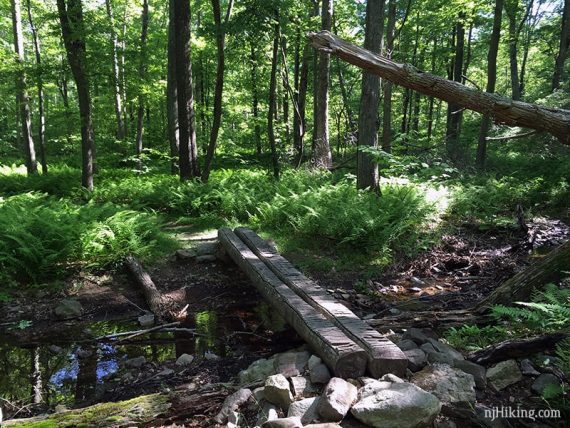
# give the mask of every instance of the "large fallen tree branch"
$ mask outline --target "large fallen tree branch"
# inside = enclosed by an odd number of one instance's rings
[[[347,42],[326,31],[322,31],[318,33],[309,33],[308,36],[314,48],[334,55],[369,72],[380,76],[394,83],[443,100],[486,115],[492,116],[497,123],[528,128],[551,133],[563,144],[570,145],[570,111],[561,109],[549,108],[513,100],[494,94],[481,91],[467,87],[457,82],[424,72],[408,64],[400,64]]]

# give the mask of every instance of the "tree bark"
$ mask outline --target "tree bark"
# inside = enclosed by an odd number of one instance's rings
[[[332,166],[332,156],[330,148],[329,135],[329,126],[328,122],[329,114],[328,102],[329,94],[328,95],[330,64],[330,55],[324,51],[319,53],[318,64],[318,75],[317,86],[315,90],[316,105],[315,128],[315,137],[313,155],[313,160],[315,168],[330,169]],[[333,4],[333,0],[322,0],[322,10],[321,14],[322,30],[330,31],[332,26]]]
[[[116,136],[118,140],[124,140],[125,136],[125,125],[123,119],[123,105],[120,75],[118,52],[119,47],[117,34],[115,28],[115,24],[113,8],[111,0],[105,0],[107,14],[110,24],[111,40],[112,50],[114,97],[115,105],[115,113],[117,125]]]
[[[363,152],[361,148],[365,147],[378,148],[378,114],[380,91],[380,78],[375,74],[363,71],[362,85],[358,127],[357,176],[357,189],[364,189],[368,188],[375,192],[380,192],[378,166],[371,154]],[[368,0],[366,8],[366,19],[364,48],[376,54],[381,54],[384,20],[384,0]]]
[[[12,19],[15,51],[18,70],[16,83],[17,89],[17,96],[19,111],[19,115],[26,161],[27,173],[32,174],[37,173],[37,164],[31,126],[31,115],[27,90],[26,76],[23,68],[25,59],[23,34],[22,29],[20,0],[12,0]]]
[[[486,93],[494,93],[497,79],[497,60],[500,38],[501,25],[502,21],[503,0],[496,0],[495,5],[493,27],[487,59],[487,80]],[[477,151],[476,163],[479,169],[484,169],[486,160],[487,140],[488,133],[491,125],[491,117],[485,114],[482,119],[479,136]]]
[[[176,71],[175,36],[175,11],[174,0],[169,0],[169,16],[167,58],[168,56],[167,75],[167,97],[166,97],[168,137],[170,149],[171,165],[171,174],[174,175],[178,174],[179,140],[179,130],[178,111]]]
[[[27,9],[29,22],[32,34],[36,63],[37,80],[38,102],[38,138],[40,153],[40,158],[43,174],[47,174],[48,170],[45,147],[45,138],[46,122],[45,115],[43,83],[43,71],[42,66],[40,42],[37,29],[34,24],[34,23],[30,0],[27,0]]]
[[[76,84],[78,95],[81,124],[82,146],[82,186],[89,191],[93,191],[94,153],[95,147],[93,133],[91,101],[89,87],[89,82],[86,70],[86,50],[85,41],[83,37],[85,33],[83,21],[82,0],[57,0],[58,10],[64,42],[68,59]]]
[[[451,159],[458,162],[462,156],[462,151],[460,145],[460,133],[463,114],[461,106],[457,103],[448,103],[448,125],[446,135],[446,146],[447,152]],[[453,63],[453,74],[452,79],[460,84],[463,80],[462,74],[464,63],[464,53],[465,31],[463,21],[466,15],[462,12],[459,16],[458,20],[456,24],[455,53]]]
[[[146,58],[147,42],[149,19],[149,9],[148,0],[144,0],[141,18],[142,26],[140,44],[140,52],[139,75],[140,81],[138,99],[137,122],[137,126],[135,154],[136,154],[139,171],[142,167],[142,162],[141,157],[143,149],[144,116],[144,108],[145,98],[143,94],[144,91],[142,87],[145,83],[146,69]]]
[[[211,131],[209,144],[202,173],[202,180],[206,182],[209,178],[212,161],[215,153],[219,131],[221,125],[222,113],[222,101],[224,80],[225,64],[225,44],[226,30],[233,8],[234,0],[229,0],[223,25],[222,27],[220,0],[211,0],[213,11],[216,30],[217,62],[216,81],[214,99],[214,103],[213,122]]]
[[[259,121],[259,98],[257,82],[258,77],[257,68],[258,70],[257,57],[253,40],[252,39],[250,48],[251,70],[252,92],[252,106],[254,121],[254,138],[255,142],[256,152],[258,156],[262,154],[261,137],[261,131]]]
[[[195,115],[192,82],[191,54],[190,39],[190,7],[189,2],[183,1],[175,1],[175,41],[176,63],[176,74],[178,105],[179,131],[180,144],[179,151],[179,166],[180,178],[182,181],[200,176],[199,170],[195,126]]]
[[[272,156],[272,160],[273,174],[275,179],[279,179],[280,174],[276,138],[275,139],[274,125],[277,96],[276,92],[277,90],[277,69],[280,38],[280,26],[278,16],[276,18],[277,21],[274,26],[274,35],[272,57],[271,75],[270,78],[269,94],[268,125],[268,135]]]
[[[564,2],[560,36],[560,40],[558,53],[556,59],[554,72],[552,82],[552,89],[553,91],[559,88],[562,80],[564,69],[564,64],[568,54],[568,49],[570,45],[570,0],[565,0]]]
[[[392,125],[392,94],[393,86],[391,81],[387,80],[383,82],[383,114],[382,137],[382,150],[388,153],[391,153]],[[396,20],[396,0],[389,0],[388,9],[387,29],[386,34],[386,44],[385,57],[391,60],[394,48],[394,35]]]
[[[294,115],[293,122],[293,144],[296,154],[295,164],[299,165],[302,161],[304,149],[305,121],[307,88],[308,80],[308,70],[310,55],[310,46],[306,43],[303,48],[301,54],[301,31],[299,27],[297,36],[296,47],[295,78],[295,89],[294,102],[297,106],[297,114]]]
[[[508,99],[495,94],[491,94],[467,87],[458,82],[453,81],[421,71],[408,64],[400,64],[351,44],[333,35],[329,32],[320,32],[307,35],[315,48],[329,52],[354,65],[358,66],[387,79],[394,83],[420,92],[426,95],[433,96],[449,103],[455,103],[467,109],[492,116],[496,122],[512,126],[517,126],[549,132],[557,138],[562,144],[570,145],[570,111],[543,107],[533,104]]]
[[[161,293],[157,288],[149,274],[144,269],[140,262],[134,256],[128,256],[126,259],[126,266],[129,272],[141,288],[145,297],[147,303],[151,311],[154,313],[158,320],[167,319],[172,319],[171,314],[166,309]]]

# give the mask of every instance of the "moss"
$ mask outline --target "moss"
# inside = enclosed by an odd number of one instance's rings
[[[44,428],[61,427],[97,427],[137,425],[150,422],[158,415],[169,410],[170,404],[167,396],[159,394],[154,394],[138,397],[125,401],[113,403],[101,403],[89,407],[61,412],[44,417],[6,421],[4,427]]]

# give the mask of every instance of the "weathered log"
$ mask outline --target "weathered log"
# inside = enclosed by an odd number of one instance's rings
[[[362,320],[349,309],[332,297],[322,288],[305,276],[271,246],[249,228],[236,228],[235,233],[269,268],[275,275],[295,292],[307,303],[327,318],[350,338],[368,353],[368,370],[372,376],[377,378],[389,373],[405,376],[408,360],[404,353],[392,342]]]
[[[347,378],[357,378],[365,373],[367,358],[366,353],[355,342],[350,339],[321,314],[305,302],[277,277],[229,228],[223,228],[218,231],[219,241],[224,247],[231,258],[246,274],[261,294],[299,334],[314,350],[333,371],[336,376]]]
[[[373,327],[383,331],[405,329],[412,327],[421,328],[444,329],[455,327],[460,327],[467,324],[486,325],[493,322],[493,318],[489,315],[484,315],[478,314],[469,310],[443,311],[432,311],[407,311],[397,315],[390,315],[375,319],[368,320],[367,323]]]
[[[371,73],[376,74],[394,83],[430,96],[438,98],[450,103],[493,117],[497,123],[512,126],[518,126],[548,132],[555,136],[562,144],[570,145],[570,111],[561,109],[550,108],[512,100],[493,93],[489,93],[467,87],[461,84],[420,70],[409,64],[400,64],[347,42],[326,31],[322,31],[318,33],[309,33],[308,36],[314,48],[334,55]]]
[[[514,276],[495,289],[492,293],[480,302],[476,307],[477,312],[481,313],[485,311],[490,307],[497,304],[511,304],[517,301],[529,301],[533,290],[543,288],[546,284],[560,280],[563,275],[562,272],[570,270],[570,241],[567,242],[554,249],[539,261],[531,265]]]
[[[142,289],[144,295],[150,310],[154,313],[158,320],[165,319],[173,319],[172,315],[165,307],[162,296],[148,273],[144,269],[139,261],[133,256],[130,255],[126,257],[125,263],[129,272],[137,283]]]
[[[567,334],[559,333],[554,333],[528,339],[511,340],[505,341],[473,353],[468,356],[468,360],[483,365],[491,364],[513,358],[518,358],[528,356],[554,348],[556,344],[565,338]]]

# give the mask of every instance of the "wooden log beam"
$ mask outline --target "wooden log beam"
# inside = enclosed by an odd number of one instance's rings
[[[366,353],[355,342],[350,339],[321,314],[305,302],[277,277],[229,228],[221,228],[218,233],[218,238],[230,257],[245,273],[262,295],[299,334],[314,350],[333,371],[336,376],[347,378],[357,378],[365,373],[367,358]]]
[[[570,111],[561,109],[549,108],[513,100],[506,98],[494,93],[489,93],[467,87],[458,82],[451,81],[441,77],[424,72],[408,64],[400,64],[345,41],[327,31],[322,31],[318,33],[311,33],[307,35],[314,48],[334,55],[369,72],[380,76],[394,83],[419,92],[426,95],[435,97],[456,105],[493,117],[496,123],[512,126],[518,126],[548,132],[555,136],[562,144],[570,145]]]
[[[392,342],[362,320],[349,309],[332,297],[322,288],[306,277],[264,240],[249,228],[236,228],[235,233],[260,260],[264,262],[275,275],[296,293],[306,302],[328,319],[351,339],[366,351],[368,355],[368,370],[373,377],[378,378],[388,373],[405,376],[408,360],[404,353]]]

